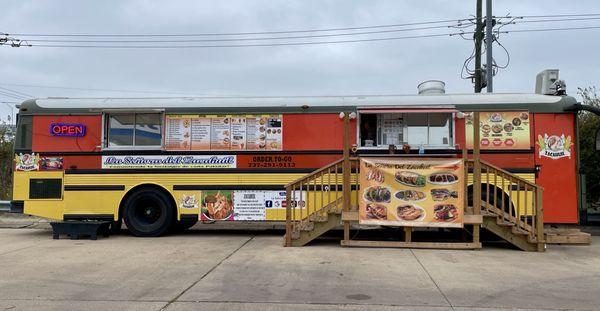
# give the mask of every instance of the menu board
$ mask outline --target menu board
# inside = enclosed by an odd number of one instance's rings
[[[182,116],[177,115],[173,115],[166,118],[165,126],[166,138],[165,145],[167,150],[190,150],[191,134],[191,129],[190,118]]]
[[[174,151],[179,150],[282,150],[283,124],[281,115],[167,115],[165,123],[165,149]]]
[[[530,134],[530,121],[531,115],[527,112],[522,111],[518,112],[480,112],[480,149],[531,149]],[[466,127],[466,144],[469,149],[473,149],[473,119],[472,114],[467,114],[465,119]]]
[[[235,191],[234,196],[234,219],[242,221],[267,220],[266,219],[265,191]]]
[[[464,203],[464,167],[462,159],[420,159],[376,158],[360,158],[360,173],[359,224],[366,224],[392,226],[427,227],[463,227]]]

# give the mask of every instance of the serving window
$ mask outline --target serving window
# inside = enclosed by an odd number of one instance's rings
[[[104,148],[123,149],[153,149],[162,147],[162,119],[163,117],[161,113],[112,113],[105,115],[104,144]]]
[[[358,132],[359,137],[360,147],[371,148],[386,148],[390,145],[394,145],[400,147],[407,143],[411,148],[416,149],[422,146],[426,148],[449,148],[454,146],[453,131],[452,113],[447,112],[415,113],[359,113],[359,124],[360,128]]]

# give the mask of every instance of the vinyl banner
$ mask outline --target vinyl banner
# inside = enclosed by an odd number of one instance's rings
[[[236,168],[236,155],[172,155],[139,155],[133,156],[128,155],[124,156],[102,156],[102,169],[154,169],[177,168]]]
[[[361,158],[360,171],[359,223],[376,225],[422,227],[463,227],[464,197],[464,167],[462,159],[433,159],[429,158],[419,159],[379,158]]]

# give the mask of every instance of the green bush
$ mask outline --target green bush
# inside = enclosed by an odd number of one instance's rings
[[[596,151],[595,141],[597,131],[600,130],[600,117],[588,112],[579,112],[578,118],[579,124],[580,171],[580,172],[586,175],[586,182],[588,197],[588,210],[591,212],[600,212],[600,151]],[[596,107],[600,107],[600,99],[598,95],[596,87],[578,88],[578,93],[582,98],[582,104]]]
[[[0,125],[0,200],[10,200],[11,196],[12,188],[12,177],[13,161],[14,157],[13,152],[13,147],[14,137],[12,134],[11,129],[6,123],[2,122]]]

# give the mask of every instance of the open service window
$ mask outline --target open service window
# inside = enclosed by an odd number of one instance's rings
[[[103,147],[109,149],[160,149],[162,146],[162,125],[163,113],[119,113],[106,113],[104,116],[104,139]]]
[[[400,148],[406,143],[413,149],[417,149],[422,146],[427,149],[442,149],[454,147],[453,130],[453,112],[385,112],[369,111],[359,112],[359,125],[358,138],[360,148],[388,148],[389,145],[394,145]]]

